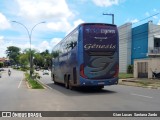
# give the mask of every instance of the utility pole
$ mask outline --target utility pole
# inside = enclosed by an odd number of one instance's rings
[[[33,70],[33,58],[32,60],[33,56],[32,54],[31,51],[32,53],[31,48],[31,41],[32,33],[35,27],[40,24],[45,23],[45,21],[38,23],[35,25],[33,27],[30,32],[27,27],[23,24],[17,21],[11,21],[18,24],[22,26],[26,29],[29,39],[30,45],[30,78],[32,78]]]
[[[114,24],[114,14],[103,13],[103,15],[108,15],[112,16],[112,24]]]

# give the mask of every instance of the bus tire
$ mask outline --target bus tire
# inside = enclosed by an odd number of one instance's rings
[[[64,78],[65,88],[68,89],[69,89],[69,82],[66,76]]]
[[[70,75],[68,75],[68,86],[71,91],[73,88],[72,83],[71,85]]]
[[[99,90],[101,90],[105,87],[103,86],[97,86],[98,91]]]
[[[69,82],[69,89],[72,90],[73,89],[73,85],[72,87],[70,80],[68,80]]]
[[[55,80],[54,74],[52,77],[52,82],[53,80],[54,84],[58,84],[57,83]]]

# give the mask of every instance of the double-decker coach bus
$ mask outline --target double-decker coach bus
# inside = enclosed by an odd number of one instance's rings
[[[117,27],[116,25],[100,23],[85,23],[81,24],[75,29],[70,33],[54,47],[52,52],[57,54],[57,57],[53,58],[52,61],[52,72],[51,76],[54,83],[62,83],[64,84],[66,88],[70,88],[70,89],[74,86],[94,86],[100,88],[102,88],[107,85],[113,85],[118,83],[119,63],[119,40]]]

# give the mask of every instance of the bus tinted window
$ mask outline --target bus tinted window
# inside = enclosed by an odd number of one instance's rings
[[[86,25],[84,28],[84,50],[93,50],[97,49],[96,50],[100,51],[103,50],[101,51],[108,50],[115,51],[115,50],[117,47],[117,33],[118,35],[117,30],[118,29],[114,26],[98,25]]]

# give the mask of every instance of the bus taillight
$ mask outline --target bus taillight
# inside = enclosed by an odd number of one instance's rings
[[[83,78],[87,78],[84,73],[84,64],[81,64],[80,67],[80,74]]]
[[[118,63],[115,67],[115,71],[116,71],[114,75],[114,77],[118,77],[119,73],[119,66]]]

